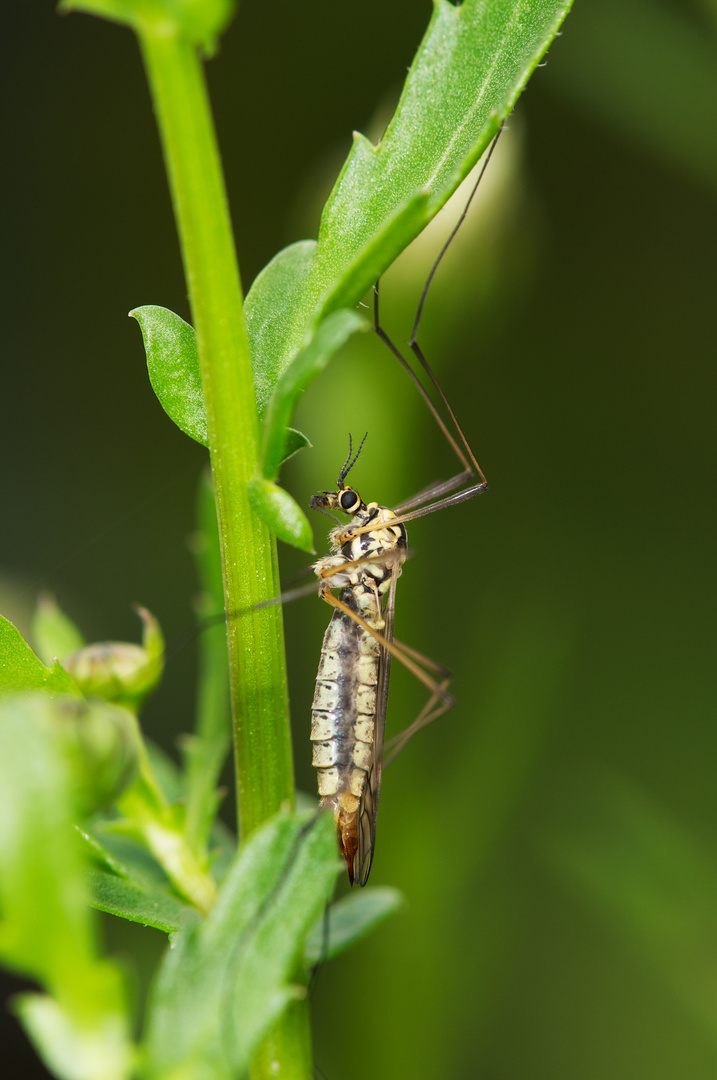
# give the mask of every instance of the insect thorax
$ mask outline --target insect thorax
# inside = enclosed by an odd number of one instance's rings
[[[390,509],[371,502],[365,509],[354,515],[350,524],[333,529],[329,535],[332,553],[313,564],[315,572],[329,588],[349,588],[360,594],[362,585],[367,591],[385,593],[393,576],[399,576],[406,556],[406,531],[402,523],[394,524],[397,515]],[[329,575],[328,571],[335,567],[337,572]],[[347,564],[355,564],[342,571]]]

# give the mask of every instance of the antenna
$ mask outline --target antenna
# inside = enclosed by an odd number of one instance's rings
[[[357,461],[366,440],[368,432],[366,432],[353,459],[351,458],[352,452],[352,438],[349,433],[349,450],[348,455],[340,472],[337,483],[337,487],[341,488],[346,477]]]

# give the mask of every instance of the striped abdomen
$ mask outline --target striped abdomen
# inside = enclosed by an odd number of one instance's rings
[[[342,853],[347,863],[352,883],[354,860],[358,846],[358,811],[374,759],[376,715],[376,691],[381,647],[375,639],[344,612],[335,610],[324,638],[312,711],[313,764],[317,768],[319,793],[322,797],[322,805],[333,809]],[[379,600],[374,592],[360,585],[341,590],[340,599],[375,629],[380,630],[383,626]]]

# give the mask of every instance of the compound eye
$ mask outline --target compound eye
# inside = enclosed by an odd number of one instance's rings
[[[350,512],[358,507],[360,500],[356,492],[348,488],[347,490],[343,491],[339,500],[341,509],[347,512]]]

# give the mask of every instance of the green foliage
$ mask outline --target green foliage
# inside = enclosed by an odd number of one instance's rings
[[[150,382],[164,410],[180,429],[207,448],[209,443],[206,413],[201,385],[201,375],[196,334],[193,328],[176,314],[165,308],[147,305],[133,310],[130,315],[138,321],[142,330]],[[265,451],[264,473],[270,479],[274,479],[282,462],[303,448],[310,445],[307,438],[299,432],[287,427],[284,431],[268,431],[265,438],[272,441],[271,449]],[[262,369],[255,369],[254,374],[257,393],[267,384]]]
[[[354,332],[369,329],[367,322],[356,312],[349,310],[339,310],[328,316],[309,343],[299,354],[278,380],[269,401],[264,424],[263,466],[264,476],[269,480],[275,480],[282,462],[286,457],[286,433],[292,413],[301,396],[318,374],[325,368],[329,361]]]
[[[217,39],[230,20],[235,10],[235,0],[61,0],[60,11],[82,11],[100,16],[129,26],[138,33],[155,33],[181,36],[210,55],[216,50]]]
[[[131,1052],[123,979],[115,966],[99,958],[83,883],[79,841],[71,826],[80,811],[75,763],[56,722],[57,704],[44,693],[11,695],[0,701],[0,906],[0,956],[6,965],[36,981],[47,991],[46,995],[25,994],[16,1003],[17,1012],[55,1074],[65,1080],[121,1080],[129,1075]]]
[[[59,607],[51,595],[43,594],[39,598],[32,624],[32,635],[40,658],[47,664],[53,664],[56,659],[62,662],[71,654],[79,650],[84,644],[84,640],[79,630],[72,621]]]
[[[17,1011],[50,1069],[65,1080],[125,1080],[136,1069],[145,1080],[229,1080],[246,1073],[268,1035],[282,1045],[279,1064],[307,1075],[306,964],[342,952],[400,906],[395,890],[372,890],[342,901],[323,919],[339,868],[331,815],[289,813],[293,792],[279,611],[267,607],[275,592],[276,559],[269,533],[310,552],[311,532],[304,513],[276,481],[281,463],[309,441],[289,424],[300,396],[351,336],[368,325],[353,309],[373,283],[444,204],[495,136],[569,8],[569,0],[466,0],[460,7],[438,0],[391,124],[377,147],[358,135],[325,208],[317,241],[298,243],[278,254],[257,278],[246,303],[246,328],[219,161],[197,49],[211,52],[234,7],[228,0],[68,0],[61,7],[98,14],[133,27],[140,39],[163,141],[191,295],[193,327],[166,309],[148,305],[133,310],[144,337],[150,380],[165,411],[185,433],[210,448],[216,491],[202,481],[196,549],[202,590],[198,611],[209,617],[244,606],[245,618],[230,620],[231,674],[227,663],[225,627],[216,623],[202,645],[196,729],[183,745],[184,769],[178,771],[144,742],[135,715],[161,678],[165,644],[157,621],[142,608],[143,645],[119,642],[84,644],[80,632],[53,602],[41,603],[33,625],[41,660],[6,619],[0,622],[0,955],[9,966],[36,980],[46,993],[22,996]],[[122,978],[114,965],[98,957],[90,906],[173,934],[150,997],[139,1058],[132,1047]],[[241,843],[237,852],[216,823],[219,777],[230,744],[229,685],[234,694]]]
[[[317,243],[305,240],[279,252],[258,276],[245,301],[259,416],[265,416],[262,463],[263,480],[254,479],[251,494],[252,508],[281,540],[312,552],[308,521],[290,496],[273,485],[282,460],[295,451],[286,445],[284,432],[298,397],[360,322],[336,322],[337,331],[323,331],[320,343],[311,344],[323,320],[337,309],[352,308],[447,201],[497,133],[570,6],[570,0],[531,0],[486,4],[468,0],[458,8],[445,0],[436,0],[433,17],[412,66],[394,117],[377,147],[358,134],[325,207]],[[150,306],[134,310],[144,334],[152,383],[167,413],[193,438],[205,442],[199,391],[199,366],[187,324],[170,312]]]
[[[305,959],[308,964],[316,964],[335,957],[366,936],[387,918],[399,910],[405,900],[398,890],[388,887],[368,887],[359,892],[355,891],[335,903],[328,909],[327,918],[323,916],[313,927],[306,941]]]
[[[145,1076],[154,1080],[183,1075],[225,1079],[245,1073],[260,1039],[300,991],[291,981],[305,935],[328,901],[339,869],[331,816],[313,814],[309,819],[282,815],[262,827],[241,848],[214,909],[203,923],[176,938],[173,949],[167,952],[152,994],[147,1035]]]
[[[411,67],[397,109],[378,146],[358,133],[323,212],[318,240],[313,250],[306,241],[283,251],[265,268],[247,297],[247,322],[252,332],[252,347],[264,370],[275,369],[270,389],[327,314],[340,307],[353,307],[446,202],[495,136],[570,7],[570,0],[518,0],[488,3],[468,0],[458,8],[445,0],[436,0],[433,17]]]
[[[280,486],[263,477],[253,477],[250,481],[248,491],[250,503],[254,512],[270,529],[277,538],[300,549],[309,553],[314,553],[313,536],[307,517],[292,497]]]
[[[46,667],[24,640],[15,626],[0,615],[0,655],[2,659],[0,666],[0,694],[13,691],[41,689],[50,692],[76,692],[78,687],[56,659],[51,668]]]
[[[179,316],[165,308],[147,304],[128,313],[139,323],[143,336],[149,377],[153,389],[166,413],[183,432],[207,448],[209,444],[206,412],[202,390],[198,347],[194,329]]]

